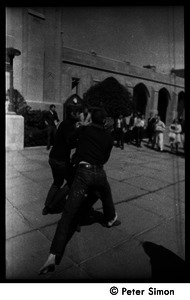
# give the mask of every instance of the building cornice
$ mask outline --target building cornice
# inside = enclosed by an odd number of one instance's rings
[[[184,79],[178,77],[173,74],[167,74],[159,73],[152,69],[141,68],[137,66],[132,65],[128,62],[120,61],[97,55],[97,54],[91,52],[89,53],[74,49],[73,48],[63,47],[62,50],[62,62],[69,64],[97,70],[109,73],[121,75],[151,82],[154,82],[166,85],[175,86],[180,88],[184,88]]]

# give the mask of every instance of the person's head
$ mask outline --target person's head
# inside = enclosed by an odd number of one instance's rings
[[[91,118],[92,118],[92,122],[96,124],[103,125],[105,121],[107,116],[106,111],[102,108],[93,108]]]
[[[87,114],[88,114],[89,110],[87,106],[85,106],[84,109],[84,113]]]
[[[160,116],[158,114],[156,118],[157,122],[160,121]]]
[[[55,111],[56,107],[54,104],[51,104],[49,107],[49,108],[51,111]]]
[[[119,119],[122,119],[123,117],[123,115],[121,113],[119,116]]]

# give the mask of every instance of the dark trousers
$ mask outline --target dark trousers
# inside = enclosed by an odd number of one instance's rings
[[[147,126],[147,131],[146,129],[148,139],[148,143],[152,143],[153,139],[154,132],[153,128],[149,126],[148,128]]]
[[[141,146],[141,144],[143,136],[143,127],[136,127],[134,128],[135,130],[135,138],[136,144],[137,146]]]
[[[75,178],[68,196],[68,198],[65,204],[61,219],[59,220],[55,234],[51,245],[50,252],[51,253],[56,255],[56,264],[59,264],[64,251],[68,241],[72,233],[73,228],[77,223],[77,217],[79,213],[81,208],[85,203],[86,200],[85,195],[88,189],[97,190],[100,196],[102,202],[105,221],[107,222],[111,220],[115,217],[115,209],[112,197],[110,185],[109,185],[105,171],[101,168],[95,167],[92,169],[88,169],[81,165],[80,164],[76,172]]]
[[[123,128],[116,128],[116,136],[117,146],[123,148],[124,146],[124,133],[122,129]]]
[[[68,167],[65,161],[58,161],[52,158],[49,158],[49,163],[52,171],[53,179],[54,180],[53,183],[50,188],[46,198],[45,205],[46,206],[49,208],[53,207],[54,205],[54,203],[53,202],[56,195],[63,184],[65,179],[67,178],[68,171]]]
[[[47,149],[50,149],[51,144],[53,144],[56,132],[56,126],[48,126],[47,131]]]

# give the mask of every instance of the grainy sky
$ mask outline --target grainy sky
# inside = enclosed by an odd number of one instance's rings
[[[158,71],[167,73],[172,68],[184,68],[184,10],[183,6],[117,6],[113,7],[62,7],[62,20],[63,38],[64,46],[81,50],[86,52],[93,50],[99,55],[118,60],[124,60],[128,61],[133,65],[141,67],[148,64],[155,65]]]

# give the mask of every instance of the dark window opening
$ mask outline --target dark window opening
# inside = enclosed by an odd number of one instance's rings
[[[72,78],[72,93],[74,94],[78,94],[78,90],[80,79],[78,78]]]

